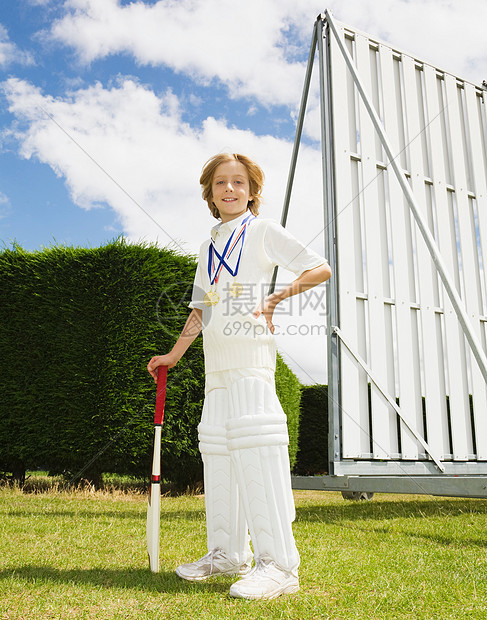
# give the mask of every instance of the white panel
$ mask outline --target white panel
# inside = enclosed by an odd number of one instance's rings
[[[480,270],[477,286],[482,291],[484,297],[481,304],[481,314],[486,315],[485,282],[486,265],[484,261],[487,257],[487,169],[484,157],[485,152],[482,142],[483,129],[481,115],[484,104],[472,85],[465,84],[466,111],[468,118],[472,153],[474,154],[472,158],[473,188],[476,196],[475,207],[477,221],[477,238],[475,242]],[[482,461],[487,459],[487,414],[486,387],[477,365],[472,361],[473,373],[473,401],[477,458]],[[481,334],[482,329],[478,329]]]
[[[384,238],[381,217],[383,210],[384,197],[378,177],[376,161],[376,135],[369,116],[362,102],[359,107],[360,115],[360,127],[362,162],[362,181],[363,187],[365,243],[368,307],[369,346],[367,361],[374,370],[379,382],[383,385],[393,389],[388,379],[388,341],[384,327],[386,322],[384,307],[384,266],[388,263],[387,246]],[[372,389],[371,404],[373,451],[374,458],[387,459],[397,452],[396,427],[396,415],[377,390]],[[356,38],[357,67],[365,82],[368,92],[372,91],[371,57],[368,39],[358,34]]]
[[[440,220],[450,217],[451,253],[445,252],[444,256],[449,257],[451,264],[451,272],[458,269],[459,292],[466,302],[467,308],[470,314],[474,311],[473,302],[469,297],[471,280],[467,271],[472,268],[472,253],[468,238],[468,198],[460,121],[460,114],[456,78],[445,73],[445,90],[448,107],[445,111],[449,124],[451,145],[450,155],[452,171],[452,179],[456,192],[448,192],[449,213],[444,213]],[[470,409],[465,346],[465,339],[459,327],[455,313],[447,310],[447,345],[450,386],[450,412],[452,428],[453,452],[455,460],[466,460],[472,452],[470,425]],[[447,304],[445,299],[445,309],[447,309]]]
[[[409,208],[404,199],[403,193],[394,176],[389,175],[390,181],[390,195],[392,219],[394,281],[395,285],[395,309],[397,321],[397,356],[398,360],[399,400],[401,408],[413,427],[422,435],[422,414],[418,419],[418,413],[422,413],[420,369],[414,362],[419,356],[417,335],[413,331],[415,319],[412,315],[411,305],[418,301],[410,296],[415,294],[414,272],[410,229],[411,223]],[[397,154],[403,150],[404,132],[402,115],[402,106],[397,106],[397,97],[392,97],[384,92],[384,122],[386,130]],[[381,61],[384,83],[396,84],[396,93],[399,76],[390,48],[381,45]],[[419,447],[417,441],[401,422],[401,452],[404,459],[417,459]],[[404,92],[408,95],[408,86],[406,82]],[[412,143],[412,148],[417,147],[418,143]]]
[[[452,178],[448,107],[444,97],[442,84],[434,69],[425,65],[425,90],[427,94],[431,153],[431,173],[433,181],[433,198],[436,210],[438,231],[438,244],[449,273],[454,278],[459,289],[460,284],[455,224],[454,193],[448,189],[449,182]],[[466,460],[468,455],[468,447],[465,421],[469,410],[468,401],[468,389],[466,373],[464,338],[455,313],[446,294],[443,294],[444,326],[443,334],[445,338],[443,353],[446,357],[445,375],[447,380],[446,389],[448,400],[453,437],[453,455],[458,460]],[[431,382],[426,382],[427,391]]]
[[[480,286],[480,275],[475,231],[474,214],[472,200],[468,193],[469,188],[473,188],[473,174],[471,166],[470,137],[468,131],[468,121],[466,113],[463,88],[456,87],[458,105],[454,119],[451,124],[452,136],[452,156],[458,208],[459,232],[461,246],[463,283],[465,304],[470,318],[480,340],[481,336],[480,323],[480,315],[482,311],[482,300]],[[467,367],[470,371],[469,392],[472,396],[475,407],[483,411],[487,411],[485,384],[472,354],[468,350]],[[475,451],[472,429],[472,421],[469,402],[469,408],[466,413],[465,428],[469,455]],[[455,89],[453,81],[448,82],[452,97]]]
[[[417,233],[415,246],[417,265],[418,294],[416,300],[420,305],[421,344],[421,359],[423,376],[425,407],[427,418],[427,440],[436,454],[444,456],[450,451],[443,374],[441,331],[436,328],[438,318],[436,309],[437,305],[437,275],[428,250],[421,236]],[[405,107],[408,112],[409,142],[411,186],[417,201],[430,225],[431,233],[435,234],[435,215],[430,198],[430,186],[426,184],[430,173],[429,152],[427,136],[425,103],[422,85],[422,77],[412,58],[403,55],[402,61],[404,77]],[[423,418],[422,403],[416,402],[416,424],[418,429],[423,426]]]
[[[450,432],[447,409],[447,400],[448,386],[444,383],[447,378],[445,369],[446,347],[444,342],[445,322],[443,303],[443,288],[437,300],[443,311],[442,315],[434,316],[435,303],[432,298],[433,280],[438,283],[436,274],[430,276],[429,270],[420,270],[421,286],[421,313],[424,348],[425,394],[428,435],[433,447],[444,457],[450,454],[451,447],[449,441]],[[423,68],[426,103],[426,122],[429,139],[429,172],[434,184],[426,189],[438,229],[439,214],[447,208],[447,180],[449,173],[448,148],[443,142],[445,137],[444,122],[445,108],[441,94],[441,86],[435,69],[426,63]],[[418,249],[420,253],[420,261],[429,265],[429,253],[424,244],[420,244]],[[437,229],[436,239],[441,251],[443,248],[439,241],[439,233]],[[449,309],[450,315],[452,310],[450,305]]]
[[[339,107],[335,106],[333,118],[334,124],[334,134],[344,139],[345,143],[342,148],[336,150],[336,216],[337,235],[339,239],[337,257],[339,275],[340,323],[346,330],[351,343],[364,353],[365,328],[363,314],[358,306],[357,291],[363,293],[363,277],[361,220],[357,161],[351,160],[351,156],[357,154],[357,132],[355,109],[355,100],[353,82],[347,71],[343,58],[336,47],[332,47],[331,56],[334,92],[346,93],[346,99]],[[370,454],[370,444],[368,414],[367,378],[341,347],[341,375],[348,378],[341,391],[342,433],[342,457],[347,458]],[[344,243],[344,239],[353,239],[353,243]]]

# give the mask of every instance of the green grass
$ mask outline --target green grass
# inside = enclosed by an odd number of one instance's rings
[[[88,619],[231,618],[354,619],[367,620],[487,618],[487,502],[482,500],[447,499],[418,496],[376,495],[372,502],[347,502],[336,493],[296,491],[297,517],[294,529],[301,556],[301,592],[272,601],[250,602],[230,599],[227,592],[233,579],[221,577],[204,584],[193,584],[177,579],[173,570],[179,563],[200,557],[205,551],[204,497],[198,496],[163,497],[161,521],[161,572],[156,575],[149,572],[145,546],[146,498],[143,494],[99,491],[23,493],[17,489],[4,488],[0,490],[0,616],[1,620]]]

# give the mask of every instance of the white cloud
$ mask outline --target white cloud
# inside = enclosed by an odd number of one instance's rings
[[[65,181],[74,202],[85,209],[107,203],[118,215],[128,236],[133,239],[158,239],[164,243],[170,241],[132,201],[138,202],[174,239],[187,243],[192,251],[196,250],[211,221],[208,209],[201,200],[198,180],[202,165],[212,153],[228,150],[245,152],[256,158],[266,171],[267,180],[265,196],[267,212],[279,220],[291,150],[291,143],[269,136],[257,136],[251,132],[230,127],[223,121],[209,117],[197,128],[182,121],[179,99],[169,90],[160,98],[147,88],[130,79],[123,79],[115,86],[106,89],[100,84],[75,91],[63,98],[54,99],[25,81],[12,78],[2,84],[10,111],[17,119],[16,137],[23,158],[34,157],[48,165]],[[320,158],[316,151],[303,147],[301,156],[307,173],[296,179],[297,196],[304,202],[316,201],[318,187],[309,183],[308,178],[313,170],[319,182]],[[133,201],[114,182],[120,184]]]
[[[66,14],[54,22],[50,31],[46,36],[74,49],[81,61],[88,63],[112,54],[129,53],[142,65],[163,65],[188,75],[202,83],[209,85],[216,79],[227,86],[230,98],[251,97],[264,104],[283,104],[294,108],[299,101],[304,73],[304,62],[295,60],[296,54],[306,54],[315,18],[324,8],[321,0],[249,0],[229,3],[225,0],[160,0],[154,3],[135,2],[121,5],[118,0],[67,0],[65,4]],[[447,0],[329,0],[326,4],[340,21],[367,32],[461,77],[480,83],[487,76],[487,51],[485,45],[484,25],[487,21],[487,3],[483,0],[465,0],[461,3]]]
[[[34,64],[34,60],[31,54],[21,50],[13,43],[10,40],[7,29],[0,23],[0,68],[4,69],[13,64],[29,65]]]
[[[280,104],[288,107],[292,116],[296,117],[304,79],[305,63],[302,59],[307,55],[314,21],[323,9],[322,0],[250,0],[232,3],[232,11],[225,0],[162,0],[149,4],[140,1],[122,5],[116,0],[66,0],[66,15],[54,22],[48,37],[75,49],[79,59],[87,63],[118,53],[130,53],[140,65],[167,66],[209,87],[216,81],[227,86],[229,99],[250,98],[248,113],[253,114],[257,102],[266,105]],[[466,0],[462,3],[439,0],[328,0],[328,5],[336,19],[379,38],[397,48],[478,84],[487,76],[487,49],[484,44],[483,24],[487,21],[487,3],[483,0]],[[308,115],[304,133],[316,139],[320,134],[317,66],[308,102]],[[295,62],[296,53],[300,54],[301,62]]]
[[[295,104],[299,97],[299,90],[302,80],[303,64],[288,58],[284,29],[287,25],[287,17],[281,14],[279,3],[275,1],[250,0],[229,4],[220,0],[181,0],[177,2],[164,0],[151,4],[136,2],[122,6],[115,0],[68,0],[65,5],[68,13],[53,24],[49,36],[53,39],[75,48],[81,60],[88,63],[111,54],[126,52],[132,53],[138,63],[145,65],[165,65],[178,72],[184,72],[208,86],[215,77],[227,86],[230,97],[254,97],[266,104]]]

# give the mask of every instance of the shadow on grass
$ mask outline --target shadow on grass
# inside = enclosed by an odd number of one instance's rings
[[[13,579],[17,580],[21,579],[28,583],[50,583],[86,585],[111,589],[116,588],[141,590],[156,593],[178,593],[193,594],[204,591],[206,592],[225,593],[236,578],[222,577],[215,577],[206,582],[189,582],[179,578],[174,571],[164,571],[154,574],[148,569],[106,569],[100,568],[63,570],[48,566],[26,566],[5,568],[0,571],[0,580],[6,580]]]
[[[91,520],[96,519],[114,518],[115,519],[133,519],[142,521],[146,519],[146,510],[145,507],[141,511],[127,510],[114,511],[80,510],[74,510],[70,509],[62,510],[44,510],[40,509],[34,510],[0,510],[0,515],[4,514],[10,517],[29,517],[34,516],[59,517],[86,518]],[[161,511],[161,520],[168,521],[175,521],[179,520],[188,521],[200,521],[205,519],[205,512],[203,508],[197,510],[175,511]]]
[[[464,537],[460,534],[456,537],[452,536],[448,536],[438,533],[431,534],[422,532],[415,532],[403,530],[391,529],[380,527],[372,529],[374,534],[383,534],[388,536],[393,535],[394,537],[409,538],[413,540],[423,541],[427,541],[443,547],[450,547],[457,550],[461,548],[470,547],[474,548],[487,549],[487,535],[484,539],[468,538]],[[356,529],[366,534],[371,532],[371,528],[359,527]]]
[[[455,549],[468,547],[484,549],[487,549],[487,534],[484,539],[466,538],[460,534],[456,537],[446,535],[438,533],[433,534],[405,531],[400,532],[400,536],[410,538],[413,540],[428,541],[444,547],[450,547]],[[373,530],[376,531],[390,533],[385,530]]]
[[[343,504],[298,506],[296,510],[296,521],[301,521],[333,523],[362,520],[385,520],[411,518],[450,517],[460,516],[466,514],[487,514],[487,500],[451,499],[439,499],[434,498],[427,500],[407,501],[403,502],[382,500],[352,502],[344,500]]]
[[[340,504],[322,504],[317,500],[307,505],[296,505],[296,522],[310,522],[337,523],[349,521],[370,520],[385,520],[409,518],[450,517],[460,516],[466,513],[473,514],[487,514],[487,500],[477,499],[441,498],[443,499],[431,498],[427,500],[392,501],[379,499],[368,501],[353,502],[345,500]],[[78,510],[72,508],[49,510],[38,509],[0,510],[0,515],[4,514],[9,517],[30,517],[34,515],[40,515],[48,517],[99,519],[103,520],[107,518],[124,520],[131,519],[143,522],[146,518],[145,506],[139,510],[125,509],[117,510],[90,510],[86,509]],[[188,521],[193,522],[205,520],[205,511],[203,507],[192,510],[164,510],[164,504],[161,511],[161,521],[167,522],[176,521]]]

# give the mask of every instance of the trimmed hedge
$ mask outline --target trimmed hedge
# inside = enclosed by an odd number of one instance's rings
[[[0,346],[3,352],[0,364],[0,459],[8,471],[20,461],[28,468],[40,465],[54,472],[77,473],[99,454],[84,475],[96,480],[103,471],[147,476],[151,458],[154,385],[145,368],[149,357],[172,346],[175,338],[171,332],[182,328],[187,314],[186,307],[195,266],[195,259],[154,247],[129,245],[122,239],[95,249],[56,247],[29,254],[17,247],[0,254]],[[170,417],[162,450],[165,475],[171,479],[190,476],[199,463],[195,440],[194,419],[201,406],[203,363],[201,342],[196,342],[189,357],[174,369],[168,396],[168,412],[181,412]],[[171,318],[159,324],[157,315]]]
[[[297,475],[315,475],[328,473],[328,394],[326,385],[302,386],[300,413],[300,423],[298,449],[296,461],[293,472]]]
[[[282,406],[287,416],[289,436],[289,453],[291,470],[295,465],[297,456],[300,419],[301,385],[298,379],[278,354],[276,365],[276,391]]]
[[[32,254],[17,246],[0,252],[0,470],[15,472],[41,467],[68,477],[83,473],[83,477],[96,480],[105,472],[145,477],[151,469],[155,385],[145,369],[151,356],[170,350],[185,323],[196,263],[194,258],[151,245],[131,245],[122,238],[99,248],[88,249],[56,246]],[[176,367],[169,371],[165,420],[162,439],[162,474],[165,479],[182,487],[201,479],[201,462],[197,442],[197,430],[204,394],[204,368],[202,338],[198,338]],[[277,376],[285,375],[294,388],[282,387],[282,379],[276,378],[280,398],[292,430],[291,463],[296,459],[299,389],[297,380],[280,360]]]

